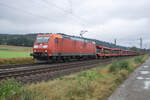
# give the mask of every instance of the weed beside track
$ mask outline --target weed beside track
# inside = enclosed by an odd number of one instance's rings
[[[139,58],[137,57],[126,59],[119,61],[117,59],[117,65],[116,63],[117,68],[112,70],[111,66],[112,67],[113,67],[115,63],[114,62],[110,64],[106,65],[98,65],[94,64],[90,66],[89,64],[85,65],[83,69],[86,68],[91,68],[96,66],[100,66],[89,70],[79,72],[79,73],[74,74],[67,76],[62,76],[52,81],[47,82],[43,82],[24,85],[21,88],[20,85],[14,84],[13,83],[15,82],[9,82],[9,80],[8,79],[8,83],[16,86],[12,86],[12,91],[13,91],[14,95],[9,96],[4,94],[0,94],[0,96],[6,100],[7,100],[7,98],[15,100],[64,100],[105,100],[112,93],[115,88],[123,82],[135,68],[145,61],[148,56],[144,56]],[[82,70],[82,69],[78,67],[77,69],[67,69],[64,71],[59,71],[59,74],[54,72],[50,75],[53,76],[53,75],[60,76],[63,72],[66,74],[72,72],[70,71],[76,72],[78,68]],[[36,76],[37,77],[31,76],[38,79],[41,78]],[[38,76],[42,76],[44,79],[43,75],[39,74]],[[6,91],[7,93],[11,93],[11,91]],[[9,85],[5,85],[6,89]],[[16,87],[16,91],[13,87]],[[84,66],[83,62],[81,65]],[[136,59],[141,59],[137,61]],[[25,76],[24,79],[26,78]]]
[[[35,63],[35,60],[34,59],[30,57],[25,57],[27,58],[0,58],[0,66],[5,65],[19,64],[31,64]]]

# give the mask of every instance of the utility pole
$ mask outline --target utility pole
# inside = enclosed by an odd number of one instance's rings
[[[116,46],[117,39],[114,39],[114,43]]]
[[[140,47],[142,50],[143,41],[142,37],[141,39],[140,37]]]

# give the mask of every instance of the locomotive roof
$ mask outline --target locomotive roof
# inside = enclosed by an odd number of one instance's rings
[[[63,36],[61,37],[67,38],[73,40],[81,41],[86,42],[95,42],[93,41],[83,37],[75,36],[68,35],[60,33],[57,33]]]
[[[62,33],[39,33],[42,35],[46,35],[50,34],[48,35],[53,34],[57,34],[62,35],[62,37],[74,40],[81,41],[82,41],[86,42],[84,41],[89,42],[94,42],[98,45],[107,46],[105,47],[114,48],[118,48],[126,50],[129,50],[129,48],[121,46],[116,46],[110,43],[104,42],[106,41],[101,41],[99,40],[86,38],[77,36],[73,36]]]
[[[83,37],[75,36],[68,35],[61,33],[53,33],[53,34],[60,35],[64,38],[65,38],[78,41],[87,42],[95,42],[91,40]],[[52,34],[52,33],[48,34],[49,33],[43,34],[45,33],[37,35],[40,36],[48,36]]]

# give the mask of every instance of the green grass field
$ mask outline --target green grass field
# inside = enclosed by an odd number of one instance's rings
[[[16,57],[14,58],[23,57],[30,57],[29,53],[25,52],[16,52],[4,51],[0,51],[0,58],[12,58]]]
[[[32,52],[32,48],[30,47],[24,47],[18,46],[14,46],[0,45],[0,58],[12,58],[25,57],[30,57],[30,53]]]

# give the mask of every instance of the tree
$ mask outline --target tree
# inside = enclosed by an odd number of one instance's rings
[[[134,46],[130,48],[130,49],[134,51],[138,51],[138,48]]]

